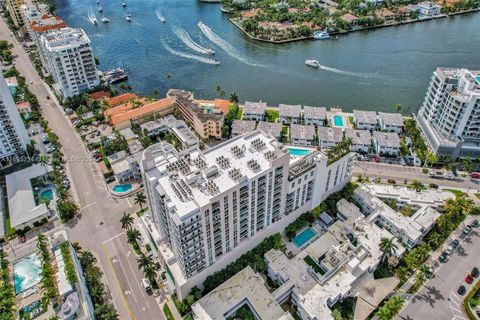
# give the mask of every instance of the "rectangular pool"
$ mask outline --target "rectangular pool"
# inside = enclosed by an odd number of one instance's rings
[[[338,115],[334,115],[333,119],[334,121],[334,125],[338,127],[343,127],[344,123],[343,125],[343,117]]]
[[[294,243],[296,247],[300,248],[304,245],[314,237],[318,234],[310,227],[309,227],[293,238],[293,243]]]
[[[13,266],[15,292],[17,295],[39,283],[41,279],[40,273],[41,271],[41,263],[39,255],[36,252],[29,255],[14,263]]]
[[[300,156],[302,157],[307,155],[311,153],[311,150],[306,149],[302,149],[294,148],[289,147],[288,149],[291,155],[294,156]]]

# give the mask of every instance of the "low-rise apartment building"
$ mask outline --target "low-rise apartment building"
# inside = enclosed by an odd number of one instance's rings
[[[344,136],[343,131],[341,128],[335,127],[319,127],[317,128],[318,132],[318,139],[320,148],[325,149],[331,148],[332,147],[336,145],[337,143],[341,142]]]
[[[300,146],[315,146],[315,126],[311,125],[292,124],[290,127],[290,140],[293,145]]]
[[[270,122],[260,121],[259,123],[258,121],[257,129],[261,130],[262,131],[268,135],[275,137],[278,140],[280,140],[282,135],[282,124],[280,123],[274,123]]]
[[[235,137],[255,130],[256,125],[256,121],[250,120],[235,120],[232,122],[231,129],[231,137]]]
[[[377,114],[373,111],[355,110],[353,110],[355,127],[356,129],[365,130],[371,130],[369,131],[377,130],[378,126]]]
[[[440,14],[441,12],[442,6],[434,2],[428,1],[425,1],[421,2],[416,5],[416,9],[419,14],[426,16],[435,16]]]
[[[403,130],[403,124],[404,126],[403,117],[400,113],[391,113],[379,112],[378,115],[379,124],[380,130],[385,131],[392,132],[396,132],[397,134],[401,134]]]
[[[306,125],[325,126],[326,120],[326,112],[327,112],[325,107],[318,107],[304,106],[303,108],[304,124]]]
[[[352,139],[351,144],[350,150],[354,152],[363,153],[363,154],[370,153],[372,146],[372,133],[368,130],[358,130],[347,128],[345,131],[345,137]]]
[[[248,120],[261,121],[265,120],[265,113],[267,106],[267,104],[263,102],[252,102],[246,101],[244,106],[244,110],[242,119],[244,120]]]
[[[396,156],[400,155],[400,139],[397,133],[393,132],[385,132],[373,131],[373,142],[374,152],[377,154],[387,156]]]
[[[279,122],[285,124],[300,124],[302,121],[302,106],[300,105],[294,105],[280,104],[279,107]]]

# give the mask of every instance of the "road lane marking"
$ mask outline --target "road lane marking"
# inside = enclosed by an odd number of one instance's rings
[[[147,299],[146,298],[144,291],[144,290],[136,280],[135,282],[139,288],[142,295],[144,299]],[[125,255],[129,257],[131,253],[129,250],[128,253],[126,253],[123,246],[121,242],[119,243],[121,248],[121,249]],[[130,263],[129,259],[127,257],[127,263],[129,267],[132,272],[132,275],[135,275],[135,272]],[[149,309],[149,306],[147,302],[145,301],[145,303]],[[141,272],[137,266],[136,270],[140,271]]]
[[[132,207],[132,206],[128,198],[126,198],[126,200],[127,202],[130,207],[131,209]]]
[[[112,240],[112,245],[116,256],[119,257],[119,264],[122,271],[124,275],[128,285],[131,290],[133,288],[128,279],[128,275],[127,275],[123,266],[121,262],[121,260],[114,242]],[[135,295],[133,295],[133,297],[138,306],[138,302]],[[127,261],[128,263],[128,258]]]
[[[80,211],[82,211],[96,204],[96,202],[92,202],[94,203],[91,203],[81,208],[80,207]]]
[[[110,267],[113,272],[116,282],[120,290],[123,302],[128,311],[130,315],[133,320],[136,320],[136,317],[134,315],[127,302],[124,294],[123,293],[121,285],[115,270],[107,252],[106,248],[104,244],[102,244],[102,248],[107,259]]]
[[[122,235],[123,234],[125,233],[123,232],[120,233],[104,241],[103,240],[103,244],[107,243],[107,242],[111,241],[116,238]]]

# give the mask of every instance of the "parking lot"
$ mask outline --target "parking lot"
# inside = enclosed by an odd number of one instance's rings
[[[438,257],[434,256],[434,266],[436,270],[433,278],[431,279],[412,297],[410,302],[399,316],[399,319],[410,320],[432,319],[441,320],[459,320],[468,319],[463,308],[463,299],[466,294],[462,296],[457,292],[459,287],[463,285],[466,289],[467,293],[475,284],[479,279],[478,277],[474,279],[473,283],[469,284],[464,280],[474,267],[480,267],[480,247],[478,243],[480,236],[480,228],[473,228],[471,232],[467,235],[462,232],[463,228],[461,226],[454,234],[443,246],[443,250],[446,250],[451,241],[455,239],[459,240],[459,245],[448,257],[444,264],[438,261]],[[471,217],[467,217],[469,223],[474,219]]]

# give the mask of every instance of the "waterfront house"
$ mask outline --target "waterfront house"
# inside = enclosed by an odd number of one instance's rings
[[[300,124],[302,119],[301,114],[302,109],[301,105],[292,105],[280,104],[279,107],[279,122],[285,124]]]
[[[315,143],[314,137],[315,135],[315,127],[312,125],[307,125],[291,124],[290,129],[291,143],[298,146],[313,146]]]
[[[353,111],[355,124],[357,129],[364,130],[376,130],[378,126],[376,112],[372,111],[354,110]]]
[[[379,125],[381,130],[391,132],[395,132],[399,134],[401,134],[401,133],[403,129],[403,116],[399,113],[391,113],[379,112],[378,115]]]
[[[31,106],[29,102],[19,102],[16,104],[18,112],[21,114],[26,118],[28,119],[29,115],[30,114],[32,110],[31,111]]]
[[[335,127],[318,127],[318,137],[320,148],[325,149],[327,149],[334,146],[338,143],[342,141],[343,137],[343,131],[341,128]]]
[[[304,123],[307,125],[325,126],[326,118],[326,108],[322,107],[318,107],[304,106],[303,109],[304,119]]]
[[[400,7],[393,9],[396,14],[397,18],[398,18],[401,20],[407,19],[410,18],[412,11],[412,10],[409,6],[404,6]],[[416,11],[417,10],[413,10],[414,11]]]
[[[264,120],[267,104],[263,102],[252,102],[246,101],[244,107],[243,120],[249,120],[262,121]]]
[[[385,21],[385,23],[391,23],[395,21],[395,13],[391,11],[386,8],[383,8],[376,10],[376,12],[375,12],[377,16]]]
[[[94,100],[100,100],[105,99],[110,97],[110,93],[105,91],[95,91],[97,92],[90,93],[89,96]]]
[[[256,121],[250,120],[234,120],[231,127],[231,136],[232,138],[245,133],[255,130],[256,125]]]
[[[351,24],[351,26],[357,26],[359,21],[358,17],[349,13],[346,13],[342,15],[341,18],[343,20],[346,22]]]
[[[397,133],[393,132],[387,132],[373,131],[373,144],[375,153],[380,155],[391,156],[398,156],[400,153],[400,139]]]
[[[356,152],[365,154],[370,152],[370,151],[372,144],[372,136],[369,130],[356,130],[348,128],[346,129],[345,130],[345,137],[347,138],[351,138],[352,140],[350,150]]]
[[[274,123],[270,122],[260,121],[258,124],[257,129],[258,129],[262,131],[266,134],[271,136],[277,139],[278,140],[280,140],[282,133],[282,124],[280,123]]]
[[[417,12],[422,15],[427,16],[435,16],[440,14],[441,12],[442,6],[436,3],[429,1],[424,1],[417,4]]]
[[[104,98],[104,104],[105,104],[110,108],[117,107],[115,106],[123,105],[132,100],[137,98],[139,97],[135,94],[131,93],[127,93],[113,97],[108,97]]]

